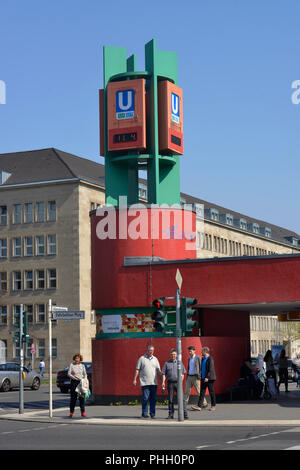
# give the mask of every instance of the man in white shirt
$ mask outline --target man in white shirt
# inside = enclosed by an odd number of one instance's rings
[[[162,376],[158,359],[153,355],[154,351],[154,347],[150,344],[147,349],[147,353],[139,358],[136,367],[133,383],[136,387],[138,375],[140,379],[140,383],[142,390],[142,418],[149,418],[148,409],[150,403],[150,414],[151,418],[155,418],[156,399],[157,385],[157,373],[160,377]]]

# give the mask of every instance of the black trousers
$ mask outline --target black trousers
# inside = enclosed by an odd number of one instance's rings
[[[79,398],[79,403],[81,412],[82,414],[85,410],[85,397],[80,396],[75,390],[78,385],[81,382],[73,379],[71,379],[70,390],[70,412],[73,413],[74,413],[75,406],[76,404],[77,398]]]
[[[167,382],[168,396],[168,404],[169,414],[172,415],[174,414],[174,409],[175,391],[177,396],[177,382]],[[184,413],[185,417],[187,415],[186,404],[185,400],[183,400]]]
[[[202,408],[205,395],[207,388],[208,388],[211,401],[211,405],[212,407],[216,406],[216,399],[214,389],[214,380],[208,380],[206,383],[203,378],[202,380],[201,378],[201,389],[198,404],[198,406]]]
[[[280,367],[279,372],[279,377],[278,388],[279,388],[281,383],[284,383],[285,385],[285,389],[288,390],[288,370],[286,368],[282,369]]]

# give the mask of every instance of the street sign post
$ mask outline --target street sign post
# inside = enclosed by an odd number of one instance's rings
[[[53,417],[52,392],[52,320],[56,320],[61,319],[68,321],[76,319],[85,319],[85,311],[69,311],[67,306],[52,306],[52,301],[53,300],[49,299],[48,304],[48,330],[49,352],[49,417],[51,418]]]
[[[182,333],[181,329],[180,312],[180,292],[183,280],[182,276],[179,269],[177,269],[175,279],[178,287],[176,290],[176,325],[177,347],[177,370],[178,374],[177,381],[177,389],[178,411],[178,421],[184,421],[183,399],[182,376],[182,354],[181,337]]]
[[[23,338],[23,304],[21,304],[20,307],[20,337],[19,341],[20,355],[20,359],[19,380],[19,414],[23,414],[24,412],[24,386],[23,371],[24,359]]]
[[[177,374],[178,372],[177,381],[177,389],[178,411],[178,421],[184,421],[183,399],[182,376],[182,355],[181,336],[180,313],[180,300],[179,287],[176,291],[176,323],[177,345]]]

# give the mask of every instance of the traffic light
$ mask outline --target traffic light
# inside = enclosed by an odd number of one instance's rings
[[[28,343],[30,340],[28,332],[28,313],[29,312],[25,311],[23,313],[23,336],[22,341]]]
[[[16,343],[20,343],[20,313],[14,313],[13,321],[13,325],[18,331],[17,330],[14,334],[14,338],[13,341]]]
[[[166,316],[166,312],[164,310],[164,300],[160,298],[161,299],[155,299],[153,302],[153,306],[155,309],[153,313],[152,314],[152,320],[154,320],[154,327],[157,332],[161,332],[162,334],[165,330],[166,325],[167,326]]]
[[[21,341],[23,342],[27,342],[27,344],[30,340],[28,332],[28,312],[24,310],[22,318],[22,336]],[[19,343],[20,341],[20,333],[21,327],[20,323],[21,315],[20,313],[15,313],[14,316],[14,321],[13,326],[19,330],[15,332],[14,337],[14,342]]]
[[[188,298],[182,297],[181,312],[181,328],[183,332],[192,332],[193,328],[199,323],[195,320],[192,320],[192,317],[197,313],[192,307],[191,309],[192,306],[197,304],[197,299],[195,298]]]

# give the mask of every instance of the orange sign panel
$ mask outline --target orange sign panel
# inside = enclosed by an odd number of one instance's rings
[[[100,154],[101,156],[105,156],[104,137],[104,90],[102,89],[100,90],[99,91],[99,111],[100,131]]]
[[[144,79],[135,79],[125,81],[108,83],[107,88],[107,119],[108,141],[108,151],[130,150],[135,149],[142,151],[146,149],[146,116],[145,93],[145,83]]]
[[[167,80],[158,82],[158,112],[159,134],[159,147],[160,153],[164,153],[171,154],[169,153],[183,154],[183,106],[182,89]]]

